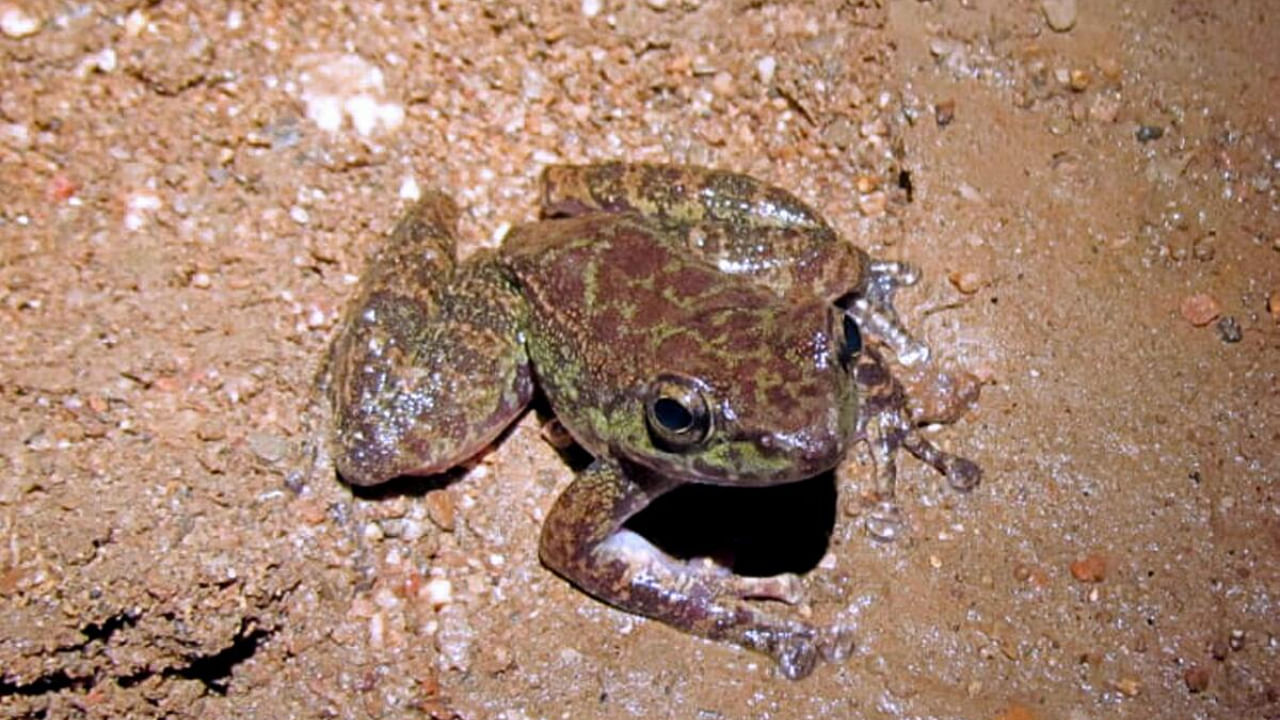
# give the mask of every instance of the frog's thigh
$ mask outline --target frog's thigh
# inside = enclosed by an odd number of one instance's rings
[[[659,219],[669,223],[690,226],[705,222],[731,222],[738,226],[786,228],[799,231],[812,230],[825,234],[829,242],[831,230],[818,214],[789,192],[747,175],[695,166],[612,162],[587,165],[560,165],[547,167],[542,177],[542,210],[546,216],[573,216],[591,212],[631,212]]]
[[[756,591],[772,597],[789,595],[784,580],[775,585],[746,583],[721,569],[675,560],[632,531],[622,528],[622,523],[667,488],[644,488],[628,478],[614,465],[597,462],[576,478],[555,503],[544,524],[541,541],[541,557],[548,566],[594,596],[617,607],[653,618],[672,626],[713,639],[723,639],[776,658],[784,675],[795,678],[809,674],[820,654],[833,657],[847,651],[848,637],[843,629],[818,630],[802,622],[776,616],[740,598]]]
[[[526,356],[508,304],[512,300],[500,284],[464,267],[434,304],[428,298],[395,293],[389,289],[371,293],[352,315],[350,323],[334,347],[331,390],[337,420],[333,454],[339,471],[348,482],[359,485],[376,484],[400,475],[423,475],[441,472],[467,459],[493,440],[525,406],[533,389]]]

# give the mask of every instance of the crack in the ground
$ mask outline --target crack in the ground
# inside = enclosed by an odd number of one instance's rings
[[[0,676],[0,698],[8,696],[40,696],[70,690],[86,692],[104,680],[113,680],[122,688],[133,687],[157,675],[166,678],[178,678],[199,681],[209,692],[219,695],[227,694],[229,680],[235,667],[254,655],[265,640],[275,633],[278,628],[259,627],[254,619],[245,618],[229,644],[213,653],[191,657],[187,663],[156,669],[144,669],[132,674],[109,678],[97,673],[81,676],[73,676],[65,669],[55,670],[26,683],[15,682]],[[93,642],[104,642],[116,631],[137,622],[137,616],[126,613],[120,613],[100,623],[89,623],[81,631],[88,639],[83,643],[63,649],[68,650],[86,649]]]

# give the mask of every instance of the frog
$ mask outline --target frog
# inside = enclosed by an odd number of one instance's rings
[[[540,219],[510,229],[499,245],[458,260],[455,235],[460,209],[441,191],[427,192],[409,208],[372,259],[330,349],[328,393],[335,421],[329,444],[337,473],[352,486],[376,485],[402,476],[431,476],[449,471],[490,447],[540,392],[560,428],[592,458],[555,500],[542,523],[538,555],[548,568],[600,601],[690,633],[768,655],[786,678],[805,678],[820,660],[838,661],[852,652],[852,628],[815,625],[790,609],[804,596],[798,575],[742,576],[704,558],[677,559],[624,525],[657,498],[688,483],[754,488],[787,484],[833,471],[859,442],[868,444],[874,462],[876,523],[890,538],[899,519],[894,494],[896,453],[903,448],[939,471],[956,491],[972,491],[982,476],[978,464],[935,447],[912,418],[885,353],[908,365],[928,358],[928,347],[908,334],[893,306],[894,291],[919,280],[915,265],[873,258],[837,233],[817,212],[788,191],[741,173],[686,165],[607,162],[547,167],[540,178]]]

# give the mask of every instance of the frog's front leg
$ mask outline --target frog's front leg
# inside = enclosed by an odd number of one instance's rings
[[[893,304],[893,296],[898,288],[913,285],[920,279],[919,268],[904,262],[872,260],[867,263],[863,285],[860,291],[845,298],[841,303],[847,314],[856,321],[860,329],[878,338],[893,351],[899,362],[908,367],[926,362],[930,356],[928,346],[910,335],[900,320]]]
[[[944,475],[953,489],[966,493],[978,485],[981,479],[981,468],[974,462],[939,449],[924,436],[911,417],[902,384],[891,375],[885,361],[874,348],[866,348],[856,361],[853,371],[862,404],[859,409],[857,435],[869,443],[874,465],[875,480],[873,496],[875,503],[866,520],[867,531],[876,539],[891,540],[897,537],[902,526],[901,514],[894,498],[896,489],[896,468],[895,457],[898,449],[903,448]]]
[[[543,563],[592,595],[621,609],[654,618],[674,627],[715,640],[725,640],[773,657],[785,676],[795,679],[809,675],[819,656],[837,660],[848,654],[852,643],[847,629],[820,629],[803,622],[773,615],[742,598],[763,596],[778,599],[795,591],[788,580],[737,577],[721,568],[697,561],[684,562],[670,557],[637,534],[622,527],[624,522],[676,483],[646,476],[642,481],[633,480],[615,464],[597,461],[572,482],[557,500],[543,526],[540,548]]]

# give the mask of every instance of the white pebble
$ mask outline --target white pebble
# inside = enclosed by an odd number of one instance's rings
[[[1074,26],[1077,16],[1077,0],[1042,0],[1042,10],[1047,22],[1051,29],[1057,32],[1066,32]]]
[[[435,608],[439,608],[452,603],[452,584],[449,580],[441,578],[436,578],[427,582],[424,587],[425,595],[428,602]]]
[[[34,34],[39,30],[40,24],[36,18],[15,5],[6,3],[0,7],[0,32],[11,38],[23,38]]]
[[[757,74],[761,82],[767,85],[771,83],[774,77],[777,65],[776,59],[772,55],[767,55],[758,59],[756,63],[756,68]]]
[[[125,18],[125,30],[127,35],[131,37],[136,37],[146,28],[149,23],[149,19],[145,13],[139,9],[135,9]]]
[[[602,0],[582,0],[581,7],[582,14],[587,17],[595,17],[602,11]]]
[[[411,175],[408,175],[403,178],[399,188],[398,194],[401,199],[409,201],[415,201],[421,198],[421,193],[420,188],[415,178]]]
[[[385,610],[393,609],[399,605],[401,601],[389,588],[382,587],[376,591],[373,598],[374,603],[379,607]]]
[[[309,222],[309,213],[305,208],[295,205],[290,208],[289,213],[290,217],[298,224],[305,224]]]

